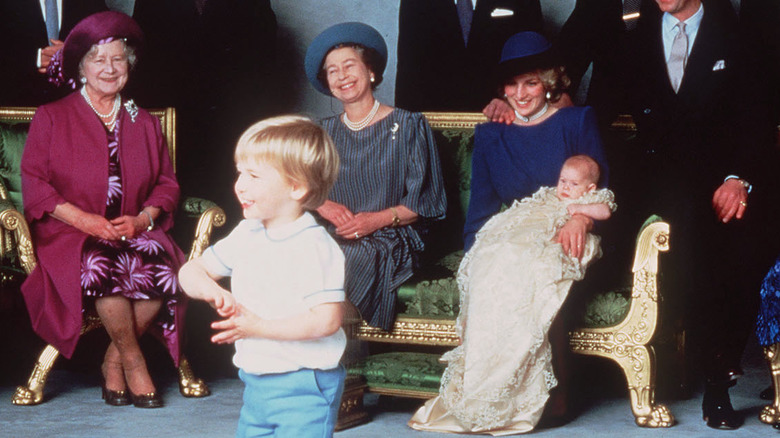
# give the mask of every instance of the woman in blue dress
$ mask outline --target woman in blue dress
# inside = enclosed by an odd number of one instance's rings
[[[424,246],[421,236],[430,222],[442,218],[446,210],[446,202],[438,154],[432,132],[424,116],[380,103],[372,93],[381,81],[387,59],[387,48],[384,40],[375,29],[362,23],[350,22],[331,26],[314,39],[307,51],[305,65],[307,76],[316,89],[339,100],[343,104],[344,113],[324,119],[320,122],[333,139],[339,154],[340,166],[338,178],[326,203],[317,210],[343,250],[346,261],[345,289],[349,299],[358,309],[363,319],[373,326],[390,331],[394,322],[397,289],[413,275],[413,268]]]
[[[464,433],[480,433],[498,436],[528,432],[537,425],[553,388],[557,385],[549,349],[542,346],[552,339],[554,356],[566,339],[553,333],[555,309],[542,315],[529,313],[535,303],[511,304],[510,296],[505,302],[494,302],[488,292],[497,290],[513,277],[499,275],[480,281],[481,286],[472,288],[475,282],[463,281],[459,272],[458,284],[461,291],[461,312],[457,326],[463,344],[443,357],[449,364],[443,376],[439,396],[429,401],[416,412],[408,424],[417,430]],[[563,68],[556,66],[548,40],[534,32],[524,32],[512,36],[503,47],[499,67],[501,92],[516,116],[511,124],[488,123],[477,126],[472,163],[471,195],[464,232],[465,248],[468,252],[461,267],[462,272],[467,260],[478,260],[482,247],[474,245],[478,232],[504,206],[531,195],[544,186],[558,185],[559,170],[566,159],[574,155],[587,155],[596,160],[602,171],[600,187],[604,185],[607,168],[594,112],[591,108],[563,107],[559,102],[569,84]],[[583,254],[587,232],[593,227],[592,219],[575,213],[563,226],[555,238],[565,255],[578,260]],[[510,327],[522,327],[521,322],[534,321],[539,323],[531,330],[509,330],[498,340],[489,328],[498,320]],[[565,413],[565,399],[561,398],[552,409],[551,414],[561,416]],[[511,359],[520,356],[528,358],[521,364]],[[534,299],[543,302],[544,295]]]

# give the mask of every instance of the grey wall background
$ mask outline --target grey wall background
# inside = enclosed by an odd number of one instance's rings
[[[278,21],[278,39],[279,47],[277,63],[279,82],[284,99],[282,111],[301,113],[317,118],[340,113],[341,107],[338,101],[315,91],[307,81],[303,72],[303,59],[308,44],[321,32],[333,24],[349,21],[361,21],[375,27],[385,38],[389,51],[389,59],[384,81],[377,90],[376,96],[380,101],[393,105],[394,95],[399,0],[270,0]],[[573,9],[575,0],[541,0],[546,32],[550,35],[555,35]],[[130,13],[135,0],[106,0],[108,7]]]

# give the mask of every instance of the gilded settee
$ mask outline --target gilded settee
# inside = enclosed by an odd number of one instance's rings
[[[426,266],[399,290],[397,318],[391,331],[385,331],[361,321],[355,331],[355,337],[364,341],[395,344],[391,352],[372,355],[349,366],[349,374],[365,378],[368,391],[388,395],[422,398],[430,398],[438,393],[439,379],[445,366],[436,360],[443,350],[459,345],[454,323],[459,310],[459,298],[454,276],[462,256],[462,227],[469,200],[471,155],[473,147],[474,126],[485,121],[484,115],[476,113],[424,113],[434,131],[442,164],[448,200],[447,220],[436,226],[431,235],[433,254],[426,262]],[[606,357],[616,362],[626,376],[632,410],[637,425],[647,427],[670,427],[675,419],[666,407],[655,403],[655,360],[652,342],[659,319],[658,254],[669,249],[669,225],[653,216],[640,229],[634,252],[633,284],[623,289],[596,294],[586,305],[582,322],[568,334],[573,353]],[[619,117],[611,129],[631,135],[635,128],[629,117]]]

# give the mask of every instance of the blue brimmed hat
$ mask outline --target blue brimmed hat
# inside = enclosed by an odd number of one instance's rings
[[[508,39],[503,47],[499,64],[497,71],[498,76],[497,81],[501,83],[512,77],[526,73],[534,70],[548,68],[556,66],[556,61],[552,51],[552,46],[548,40],[540,34],[532,31],[528,31],[515,34]]]
[[[316,90],[324,94],[331,95],[330,90],[319,81],[317,77],[327,53],[334,47],[340,44],[355,43],[375,50],[380,56],[379,65],[375,66],[379,71],[374,73],[380,74],[384,72],[387,61],[387,46],[382,36],[375,28],[360,22],[347,22],[332,26],[321,33],[312,41],[306,52],[304,66],[307,78]]]

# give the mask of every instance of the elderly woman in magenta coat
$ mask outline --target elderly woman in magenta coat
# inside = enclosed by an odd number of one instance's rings
[[[48,72],[57,82],[67,82],[80,89],[59,101],[39,107],[34,117],[22,159],[22,175],[24,206],[39,264],[21,287],[35,332],[69,358],[76,347],[82,322],[82,308],[95,308],[111,339],[101,368],[104,379],[102,395],[107,404],[150,408],[163,406],[136,339],[151,327],[159,327],[175,363],[179,360],[179,330],[182,319],[180,294],[175,274],[185,257],[166,233],[172,225],[172,216],[179,199],[179,189],[158,120],[121,95],[144,35],[132,18],[117,12],[103,12],[85,18],[72,31]]]

